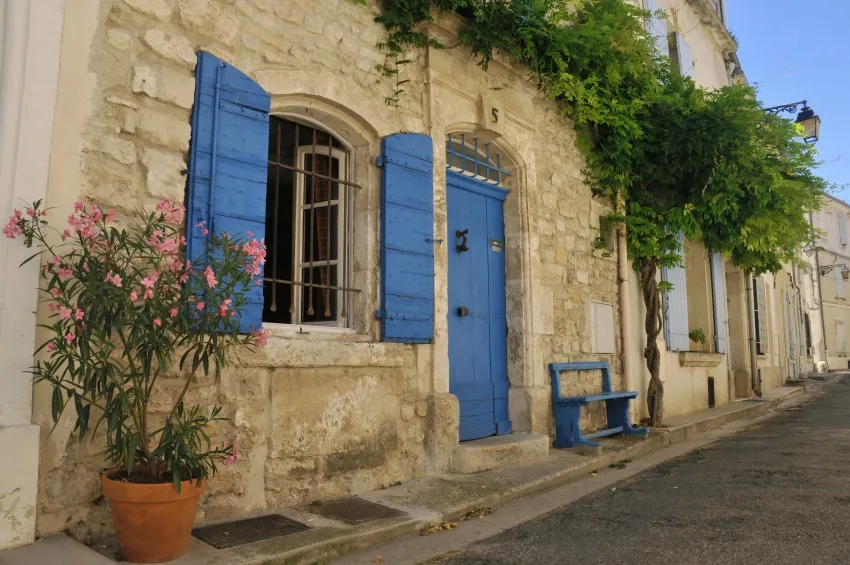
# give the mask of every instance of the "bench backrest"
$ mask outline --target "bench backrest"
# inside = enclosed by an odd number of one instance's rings
[[[561,399],[560,374],[563,371],[598,370],[602,370],[603,392],[612,392],[610,370],[610,365],[606,360],[599,362],[581,362],[559,363],[550,363],[549,368],[551,375],[551,379],[553,399],[556,402]]]

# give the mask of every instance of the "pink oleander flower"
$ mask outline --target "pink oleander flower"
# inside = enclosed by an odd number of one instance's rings
[[[219,307],[219,315],[223,317],[227,315],[228,308],[230,307],[232,303],[232,299],[225,299]]]
[[[47,306],[48,310],[52,313],[54,313],[58,311],[59,307],[59,305],[55,303],[51,302],[47,304]]]
[[[153,324],[158,327],[161,327],[162,323],[160,318],[156,318],[153,320]]]
[[[71,342],[72,344],[75,339],[75,335],[70,332],[68,332],[64,337],[66,341],[70,344]]]
[[[227,466],[232,466],[240,457],[240,455],[237,444],[232,444],[232,448],[226,459],[225,464]]]
[[[203,310],[205,306],[205,302],[198,302],[196,306],[198,310]]]
[[[62,319],[66,319],[71,318],[71,316],[72,312],[70,308],[64,306],[60,306],[58,310],[60,318]]]
[[[83,319],[84,315],[83,309],[77,308],[74,316],[77,321],[79,321]]]
[[[264,347],[268,342],[268,329],[262,329],[251,333],[253,340],[254,344],[260,347]]]
[[[67,267],[62,267],[57,270],[57,272],[58,276],[62,278],[70,278],[73,274],[73,270]]]
[[[26,213],[26,214],[33,218],[37,215],[36,214],[33,208],[27,208]]]
[[[55,265],[59,265],[61,262],[61,258],[58,256],[54,256],[49,260]]]
[[[153,291],[150,289],[146,289],[143,296],[144,299],[148,299],[153,298]]]
[[[136,291],[134,290],[133,292],[132,290],[129,296],[130,300],[133,302],[137,301],[138,297],[138,295]]]
[[[206,279],[208,286],[211,288],[215,287],[218,283],[214,273],[211,267],[207,266],[204,272],[204,275]]]
[[[202,234],[205,236],[209,234],[209,230],[205,227],[206,223],[205,221],[201,221],[195,225],[197,226],[195,227],[201,228]]]
[[[178,312],[178,308],[174,307],[173,306],[170,310],[170,317],[174,318],[175,317],[177,316]]]
[[[70,238],[72,234],[71,234],[70,230],[66,229],[62,232],[62,233],[61,237],[63,241],[65,241]]]
[[[14,239],[22,234],[23,230],[19,225],[23,220],[21,212],[19,210],[15,210],[13,214],[10,218],[6,226],[4,227],[3,232],[6,237],[10,239]]]
[[[122,285],[122,280],[120,276],[111,272],[105,277],[105,282],[109,282],[120,288]]]
[[[153,288],[159,277],[159,273],[155,272],[154,273],[142,279],[141,283],[145,288],[149,289]]]
[[[60,294],[60,292],[59,288],[55,287],[52,287],[50,291],[51,294],[53,298],[58,298]]]
[[[76,201],[74,204],[74,212],[77,213],[81,212],[85,209],[85,205],[84,203],[80,201]]]
[[[49,342],[47,345],[47,350],[48,352],[52,352],[56,350],[57,348],[56,344],[53,342]]]

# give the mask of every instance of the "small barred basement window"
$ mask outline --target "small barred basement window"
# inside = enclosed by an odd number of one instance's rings
[[[270,116],[266,225],[267,262],[265,266],[263,322],[320,325],[346,328],[349,324],[352,292],[350,268],[353,185],[350,181],[350,154],[342,142],[326,131],[288,119]]]

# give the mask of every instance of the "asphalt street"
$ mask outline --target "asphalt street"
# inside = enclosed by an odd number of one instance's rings
[[[555,511],[460,550],[429,560],[427,564],[464,565],[568,564],[850,564],[850,376],[824,387],[822,393],[810,402],[787,411],[751,429],[662,464]]]

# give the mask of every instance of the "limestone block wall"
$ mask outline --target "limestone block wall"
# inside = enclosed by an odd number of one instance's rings
[[[67,0],[62,56],[47,201],[62,219],[78,197],[125,211],[152,205],[161,198],[183,200],[191,126],[196,51],[206,50],[236,66],[263,86],[272,96],[272,111],[320,123],[351,143],[354,179],[362,185],[355,199],[353,267],[361,292],[355,300],[353,332],[330,334],[273,327],[268,345],[262,352],[238,354],[220,378],[200,382],[193,398],[202,404],[221,404],[229,420],[213,431],[216,440],[237,442],[242,458],[213,480],[199,510],[207,521],[364,491],[447,469],[448,454],[457,441],[457,403],[448,395],[446,245],[435,250],[435,337],[433,345],[381,344],[376,320],[379,279],[380,171],[373,165],[381,137],[403,131],[429,134],[435,142],[435,235],[446,240],[444,154],[446,133],[490,130],[514,168],[506,210],[510,408],[515,430],[552,433],[551,396],[547,366],[549,362],[606,359],[612,363],[614,388],[622,388],[619,334],[616,354],[600,355],[591,352],[588,313],[590,300],[613,304],[618,329],[616,256],[591,251],[599,219],[609,208],[593,199],[581,176],[582,163],[570,122],[527,81],[521,70],[496,61],[485,75],[463,48],[409,54],[403,73],[409,80],[397,108],[384,103],[394,85],[380,78],[375,66],[385,61],[375,44],[386,35],[374,18],[379,12],[377,0],[361,7],[348,0]],[[49,390],[35,387],[33,417],[42,427],[38,529],[41,535],[66,529],[82,539],[99,535],[110,529],[108,506],[100,495],[98,475],[103,465],[98,441],[77,443],[69,413],[51,433]],[[602,390],[599,373],[564,377],[567,394]],[[180,375],[164,379],[154,402],[161,417],[182,383]],[[503,109],[501,125],[487,123],[483,109],[489,105]],[[584,417],[588,429],[605,423],[601,406]]]

